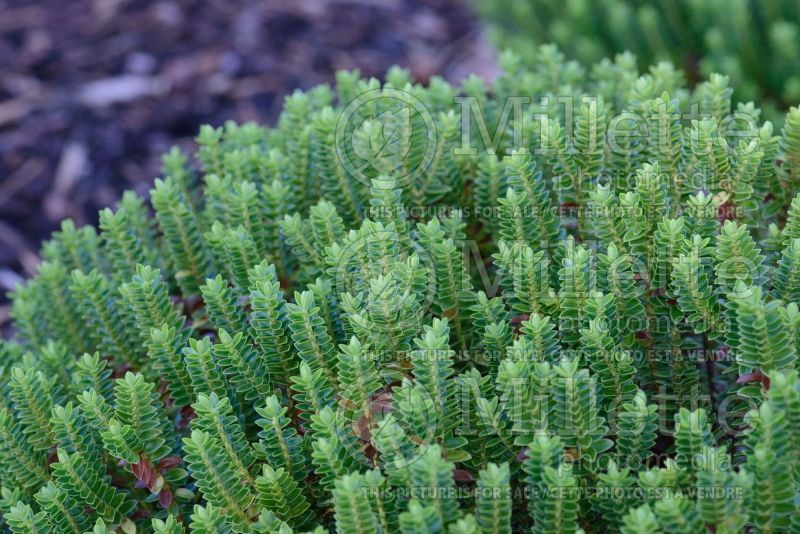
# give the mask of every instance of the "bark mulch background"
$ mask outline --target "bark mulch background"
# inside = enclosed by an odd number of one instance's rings
[[[489,76],[494,74],[494,53],[482,37],[474,17],[462,0],[72,0],[0,1],[0,295],[35,271],[39,246],[66,216],[79,224],[96,223],[97,210],[113,203],[126,188],[145,194],[159,171],[160,155],[175,143],[189,149],[201,123],[220,124],[226,120],[272,122],[278,116],[285,95],[296,89],[332,81],[335,70],[359,68],[364,76],[379,76],[395,63],[407,67],[420,82],[437,73],[457,82],[471,72]],[[0,296],[0,325],[7,321],[8,303]]]

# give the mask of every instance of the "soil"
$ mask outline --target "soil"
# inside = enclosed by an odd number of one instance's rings
[[[495,71],[494,54],[481,34],[474,17],[463,0],[74,0],[0,1],[0,295],[35,272],[40,244],[68,216],[79,225],[96,223],[97,210],[113,203],[126,188],[145,194],[159,171],[161,154],[176,144],[190,150],[200,124],[220,125],[224,120],[274,122],[281,108],[284,96],[296,89],[332,81],[336,70],[358,68],[365,76],[380,76],[394,63],[408,68],[421,82],[438,73],[455,82],[472,72],[491,77]],[[7,320],[9,303],[0,296],[0,325]]]

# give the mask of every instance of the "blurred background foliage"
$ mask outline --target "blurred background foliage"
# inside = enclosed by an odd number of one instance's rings
[[[491,1],[473,0],[474,7],[489,25],[488,36],[500,48],[511,48],[529,59],[537,50],[536,45],[554,42],[569,56],[585,63],[591,63],[627,50],[635,54],[642,69],[663,60],[669,60],[685,71],[690,82],[697,82],[716,72],[729,76],[738,101],[756,101],[770,118],[776,117],[775,109],[785,109],[800,102],[800,5],[797,0],[495,0]]]

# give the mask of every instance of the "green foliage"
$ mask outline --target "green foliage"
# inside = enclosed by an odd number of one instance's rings
[[[498,466],[494,464],[489,464],[486,469],[481,471],[477,485],[478,496],[476,502],[476,519],[481,532],[510,533],[512,527],[510,475],[508,463]]]
[[[306,522],[301,516],[307,511],[310,505],[305,499],[298,485],[283,468],[275,470],[265,463],[261,477],[256,478],[256,487],[259,505],[264,509],[272,511],[276,516],[285,521],[295,520],[301,523]]]
[[[287,409],[281,406],[276,396],[266,398],[266,404],[262,407],[256,407],[256,413],[262,417],[255,421],[261,429],[257,449],[273,467],[285,469],[296,481],[300,482],[305,479],[306,469],[302,440],[298,435],[290,419],[286,417]]]
[[[255,499],[251,488],[241,483],[236,466],[225,452],[223,443],[200,430],[193,430],[190,436],[184,439],[184,447],[185,459],[199,488],[211,504],[223,511],[234,530],[245,532],[253,514],[251,507]]]
[[[302,532],[688,532],[795,531],[800,477],[800,391],[795,367],[800,343],[800,193],[797,112],[792,110],[779,136],[752,104],[734,106],[727,79],[715,75],[691,92],[677,69],[661,63],[641,77],[630,54],[585,69],[545,46],[529,69],[514,53],[500,57],[504,71],[490,88],[473,76],[457,88],[435,77],[427,87],[413,84],[403,69],[392,69],[385,84],[342,72],[335,92],[326,86],[290,96],[276,128],[229,124],[200,130],[196,169],[177,148],[169,153],[148,204],[130,194],[100,216],[100,232],[66,222],[45,247],[40,272],[12,293],[15,340],[0,342],[0,515],[11,532]],[[722,126],[733,108],[757,118],[735,134]],[[516,124],[506,97],[529,95],[534,103]],[[473,107],[452,105],[460,96],[473,97],[495,134],[487,139]],[[338,123],[351,99],[369,90],[370,97],[339,132]],[[624,109],[644,115],[646,133],[617,113]],[[577,106],[568,114],[554,96],[573,97]],[[694,105],[707,117],[681,116]],[[416,98],[423,107],[401,105]]]
[[[192,428],[200,430],[217,439],[221,444],[230,461],[235,465],[241,480],[245,483],[252,483],[251,468],[255,460],[255,452],[246,437],[227,397],[218,397],[214,392],[209,395],[199,394],[197,400],[192,406],[197,417],[191,421]]]
[[[113,414],[109,422],[109,430],[101,434],[104,444],[111,454],[134,465],[144,459],[158,461],[170,453],[170,447],[166,445],[166,437],[163,433],[166,424],[162,417],[163,405],[151,384],[146,383],[142,375],[128,372],[123,378],[117,380],[114,391],[115,405]]]
[[[799,58],[794,46],[798,37],[798,10],[795,4],[765,1],[699,2],[684,0],[666,3],[646,3],[629,0],[612,0],[599,3],[577,2],[564,6],[550,0],[519,2],[509,0],[497,2],[472,2],[476,9],[490,24],[490,36],[496,45],[520,51],[529,60],[537,57],[535,45],[552,42],[583,62],[593,62],[627,49],[639,57],[641,67],[669,58],[677,65],[692,69],[691,75],[707,75],[713,72],[724,72],[731,77],[732,85],[741,91],[742,102],[765,97],[771,106],[786,107],[800,98],[800,79],[792,68]],[[723,111],[731,90],[718,84],[709,84],[704,90],[704,107],[713,114]],[[618,56],[614,63],[605,59],[605,67],[630,64]]]
[[[92,270],[88,275],[76,269],[72,274],[73,285],[72,290],[75,295],[81,295],[77,306],[83,318],[96,342],[98,347],[106,353],[115,355],[123,362],[133,363],[137,361],[139,354],[136,344],[136,337],[131,335],[136,329],[132,327],[131,318],[120,304],[120,299],[112,294],[110,282],[98,270]]]
[[[59,461],[52,465],[52,476],[58,486],[80,506],[92,508],[99,517],[113,524],[118,524],[135,509],[136,503],[119,490],[110,485],[104,478],[98,459],[84,457],[81,451],[70,454],[59,448],[57,455]]]
[[[363,476],[357,473],[353,473],[337,480],[333,493],[336,518],[336,530],[338,534],[356,534],[376,532],[378,528],[377,519],[372,511],[367,493]]]
[[[334,371],[334,351],[333,342],[330,334],[326,329],[324,320],[320,315],[320,308],[315,305],[315,299],[313,291],[295,292],[295,303],[286,303],[286,314],[294,345],[298,356],[314,370],[321,369],[330,381],[335,382],[336,378]]]

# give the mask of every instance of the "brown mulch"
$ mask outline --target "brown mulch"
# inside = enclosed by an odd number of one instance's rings
[[[379,76],[395,63],[407,67],[420,82],[437,73],[456,81],[473,71],[490,77],[494,72],[494,55],[479,32],[476,21],[463,0],[76,0],[0,1],[0,295],[35,271],[39,246],[66,216],[80,224],[95,223],[98,209],[113,203],[126,188],[145,193],[158,173],[161,154],[175,143],[188,148],[201,123],[220,124],[226,120],[272,122],[278,115],[284,96],[294,89],[332,81],[335,70],[359,68],[364,76]],[[7,302],[0,296],[0,325],[7,314]]]

